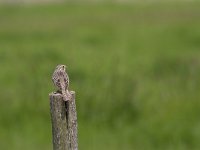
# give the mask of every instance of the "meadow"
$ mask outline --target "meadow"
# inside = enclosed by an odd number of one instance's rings
[[[79,150],[180,150],[198,150],[200,146],[200,54],[200,2],[180,2],[160,3],[149,3],[119,4],[108,3],[94,4],[81,4],[15,5],[0,5],[0,12],[0,141],[0,150],[52,150],[51,133],[51,125],[48,94],[54,90],[51,80],[52,72],[57,64],[67,64],[70,80],[70,89],[76,91],[76,99],[78,115],[79,145]]]

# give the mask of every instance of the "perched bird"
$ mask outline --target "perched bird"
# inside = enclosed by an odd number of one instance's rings
[[[69,83],[69,78],[67,73],[66,72],[66,66],[64,65],[58,65],[55,69],[55,70],[52,76],[52,80],[55,86],[58,90],[58,91],[62,93],[64,100],[65,101],[66,101],[70,100],[71,96],[70,92],[68,91]]]

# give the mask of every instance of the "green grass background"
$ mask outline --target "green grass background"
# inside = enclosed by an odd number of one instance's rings
[[[51,126],[48,94],[54,90],[51,80],[51,75],[56,65],[61,63],[67,65],[70,78],[70,89],[75,90],[78,115],[79,145],[79,150],[190,150],[198,150],[200,146],[200,50],[200,2],[160,3],[112,4],[114,3],[88,4],[24,5],[0,5],[0,150],[7,150],[47,150],[52,149],[51,134]]]

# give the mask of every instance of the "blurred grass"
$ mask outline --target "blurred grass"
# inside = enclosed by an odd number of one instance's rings
[[[145,150],[149,149],[180,150],[199,149],[200,129],[200,104],[199,99],[200,77],[200,32],[199,28],[200,24],[200,3],[195,2],[191,3],[153,3],[128,5],[128,4],[119,5],[111,4],[91,5],[87,4],[83,5],[74,4],[54,5],[8,5],[0,6],[0,65],[1,69],[0,78],[0,91],[1,96],[0,105],[0,149],[5,150],[16,149],[14,150],[25,149],[32,150],[39,149],[43,150],[52,149],[51,138],[51,126],[49,110],[48,93],[52,92],[51,74],[56,65],[62,63],[68,65],[71,84],[70,88],[76,91],[79,127],[79,143],[80,149],[94,150],[107,149],[111,150],[132,149]]]

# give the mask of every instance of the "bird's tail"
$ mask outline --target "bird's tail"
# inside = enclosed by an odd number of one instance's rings
[[[65,90],[63,88],[62,93],[63,96],[65,102],[66,101],[70,100],[70,98]]]
[[[64,82],[62,81],[61,80],[61,85],[62,93],[64,101],[66,101],[70,100],[70,98],[68,93],[69,92],[64,89],[66,89],[65,86]]]

